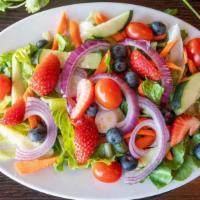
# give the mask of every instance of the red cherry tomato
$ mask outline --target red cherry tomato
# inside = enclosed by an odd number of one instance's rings
[[[200,38],[195,38],[191,40],[186,44],[187,54],[188,52],[188,57],[193,61],[196,66],[200,67]]]
[[[128,37],[136,40],[152,40],[153,38],[153,33],[150,27],[147,25],[143,23],[139,22],[131,22],[126,28],[126,33]]]
[[[10,79],[6,76],[2,74],[0,76],[0,100],[3,100],[6,95],[10,95],[12,83]]]
[[[122,101],[122,93],[118,84],[114,81],[112,79],[106,78],[107,79],[102,79],[97,82],[95,86],[95,97],[98,103],[99,103],[103,106],[108,109],[113,109],[118,108]]]
[[[110,165],[108,165],[102,162],[97,162],[93,165],[92,170],[93,174],[95,177],[97,179],[102,182],[110,183],[119,180],[122,175],[122,170],[121,166],[118,162],[114,162]]]

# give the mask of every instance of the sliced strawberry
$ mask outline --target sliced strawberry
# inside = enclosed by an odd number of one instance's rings
[[[175,120],[172,126],[171,133],[171,137],[170,146],[172,147],[176,145],[182,141],[188,133],[190,135],[194,134],[198,129],[200,126],[200,121],[195,117],[191,115],[179,115]]]
[[[152,80],[160,80],[161,78],[160,73],[155,67],[152,63],[152,62],[147,59],[140,51],[136,50],[134,50],[131,54],[131,69],[137,73],[142,77],[151,79]]]
[[[35,71],[32,77],[31,84],[32,89],[37,93],[42,96],[44,96],[48,94],[53,91],[57,83],[59,77],[60,69],[60,62],[57,56],[53,54],[49,54],[44,60],[42,63],[37,66]]]
[[[1,123],[5,125],[16,125],[22,122],[24,118],[25,110],[25,103],[23,99],[18,100],[14,105],[13,103],[13,106],[8,109],[7,109],[6,113],[5,113],[3,118],[1,119]]]
[[[96,126],[94,122],[95,121],[88,118],[83,118],[85,119],[81,120],[76,124],[75,129],[75,135],[74,139],[75,149],[75,153],[77,161],[80,164],[84,164],[92,155],[98,143],[99,137],[98,131]]]
[[[77,103],[73,109],[71,115],[71,119],[77,119],[81,118],[84,114],[85,112],[93,101],[94,99],[94,86],[92,82],[90,80],[86,79],[82,79],[78,84],[77,89]]]
[[[6,95],[10,95],[12,83],[10,79],[6,76],[2,74],[0,74],[0,100],[3,100]]]

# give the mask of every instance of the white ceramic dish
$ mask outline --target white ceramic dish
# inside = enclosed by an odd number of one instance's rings
[[[143,183],[130,186],[123,183],[123,179],[117,183],[111,184],[106,184],[96,181],[93,177],[90,170],[78,170],[74,171],[66,169],[64,173],[56,173],[53,168],[48,169],[28,176],[20,176],[15,173],[13,166],[13,161],[0,162],[0,171],[14,180],[26,186],[39,191],[56,196],[73,199],[104,199],[109,200],[137,199],[160,194],[177,188],[191,181],[200,175],[200,170],[196,170],[188,179],[182,182],[173,182],[165,188],[159,190],[154,187],[152,183],[148,180]],[[128,4],[114,3],[110,3],[91,3],[71,5],[53,9],[31,16],[11,26],[0,33],[0,53],[26,45],[28,43],[34,42],[41,38],[41,33],[49,30],[49,31],[54,32],[61,13],[61,12],[65,10],[69,13],[69,17],[79,20],[83,20],[92,10],[101,11],[111,16],[114,16],[124,11],[132,9],[134,10],[134,20],[145,21],[145,23],[151,22],[154,20],[162,20],[165,24],[170,25],[177,23],[183,28],[186,28],[189,32],[190,37],[200,36],[200,31],[183,21],[155,10],[139,6]]]

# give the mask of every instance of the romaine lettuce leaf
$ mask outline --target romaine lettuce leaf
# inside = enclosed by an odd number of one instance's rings
[[[0,73],[2,73],[9,77],[11,77],[12,70],[11,66],[12,68],[12,57],[14,52],[12,51],[4,53],[1,55],[0,56]]]
[[[74,47],[71,42],[69,38],[60,34],[61,33],[57,33],[56,35],[56,39],[58,43],[58,50],[61,51],[66,51],[68,52],[74,50]]]
[[[25,5],[28,12],[29,13],[34,13],[38,11],[42,8],[46,6],[49,2],[49,0],[26,0],[26,4]]]

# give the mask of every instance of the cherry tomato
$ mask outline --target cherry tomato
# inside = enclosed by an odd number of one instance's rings
[[[8,77],[2,74],[0,76],[0,100],[5,99],[3,98],[7,95],[10,95],[12,82],[11,81]]]
[[[102,162],[97,162],[93,165],[92,170],[93,174],[95,177],[97,179],[102,182],[110,183],[119,180],[122,175],[122,169],[121,165],[117,162],[114,162],[109,165],[106,164]]]
[[[191,40],[186,44],[187,54],[188,52],[188,57],[193,61],[196,66],[200,67],[200,38],[195,38]]]
[[[152,40],[153,38],[153,33],[150,27],[147,25],[143,23],[139,22],[131,22],[126,28],[126,33],[130,39],[131,38],[137,40]]]
[[[103,106],[108,109],[113,109],[118,108],[122,101],[122,93],[118,84],[114,81],[112,79],[106,78],[107,79],[102,79],[97,82],[95,86],[95,97],[98,103],[99,103]]]

